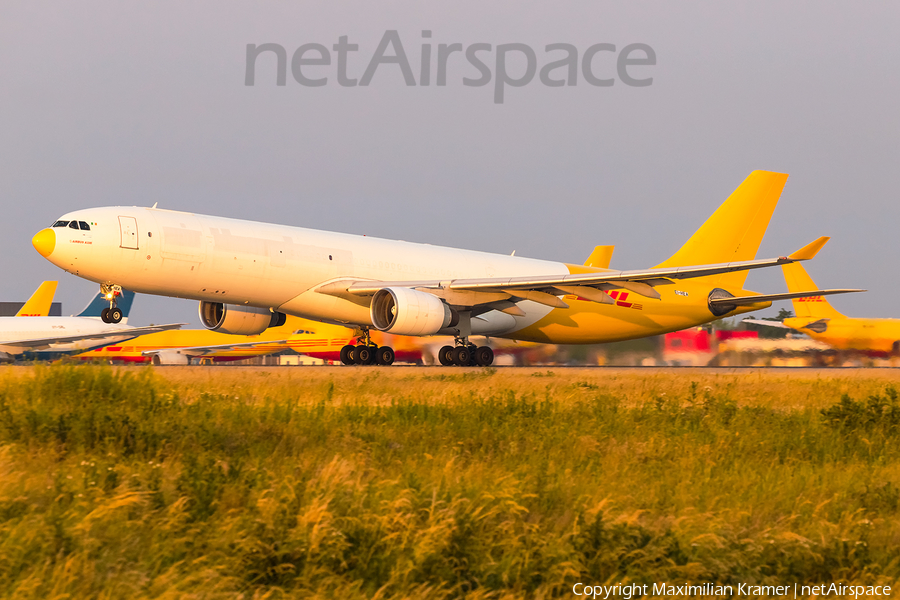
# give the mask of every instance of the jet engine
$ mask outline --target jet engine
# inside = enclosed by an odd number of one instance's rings
[[[167,351],[161,351],[153,355],[151,359],[152,364],[156,366],[163,365],[190,365],[190,357],[175,350],[169,350]]]
[[[458,316],[440,299],[430,294],[408,288],[392,287],[378,290],[372,299],[370,312],[373,325],[379,330],[402,335],[433,335],[445,327],[458,323]]]
[[[287,315],[261,308],[202,301],[199,306],[199,314],[201,322],[207,329],[223,333],[245,335],[256,335],[271,327],[283,325]]]

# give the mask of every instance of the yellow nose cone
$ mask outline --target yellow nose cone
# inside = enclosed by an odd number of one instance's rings
[[[56,240],[56,235],[52,228],[45,228],[37,233],[32,239],[32,243],[35,249],[45,258],[51,254],[55,248]]]

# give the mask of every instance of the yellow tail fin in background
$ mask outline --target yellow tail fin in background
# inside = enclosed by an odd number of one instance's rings
[[[605,245],[603,246],[596,246],[592,253],[585,262],[584,265],[590,267],[594,267],[608,269],[611,261],[615,246],[613,245]]]
[[[834,309],[823,296],[813,296],[805,298],[797,298],[792,300],[795,316],[803,318],[841,318],[845,316]],[[799,263],[794,263],[781,266],[789,292],[798,292],[814,290],[818,289],[815,283],[808,274],[804,267]]]
[[[677,252],[657,267],[673,267],[712,264],[751,260],[755,259],[759,246],[788,177],[787,174],[756,170],[752,172],[745,180]],[[726,287],[743,288],[748,272],[740,271],[703,278],[713,285]]]
[[[16,316],[48,316],[58,283],[57,281],[44,281],[31,296],[17,313]]]

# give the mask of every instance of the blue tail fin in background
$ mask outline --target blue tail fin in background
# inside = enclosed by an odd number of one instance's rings
[[[101,312],[105,308],[109,308],[109,302],[104,298],[102,294],[98,293],[84,310],[76,316],[83,317],[93,317],[100,318]],[[127,319],[134,299],[135,293],[127,290],[123,290],[122,295],[117,302],[117,306],[122,312],[123,316],[123,320]]]

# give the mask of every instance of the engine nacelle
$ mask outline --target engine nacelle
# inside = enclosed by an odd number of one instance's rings
[[[254,335],[262,333],[267,328],[284,324],[286,316],[282,313],[260,308],[203,301],[199,306],[199,314],[201,322],[207,329],[223,333],[245,335]]]
[[[449,306],[433,295],[408,288],[394,287],[378,290],[373,297],[370,310],[372,323],[379,330],[401,335],[433,335],[443,328],[450,325],[454,315]]]
[[[181,353],[176,350],[166,350],[154,354],[151,359],[152,364],[157,366],[162,365],[190,365],[190,357]]]

